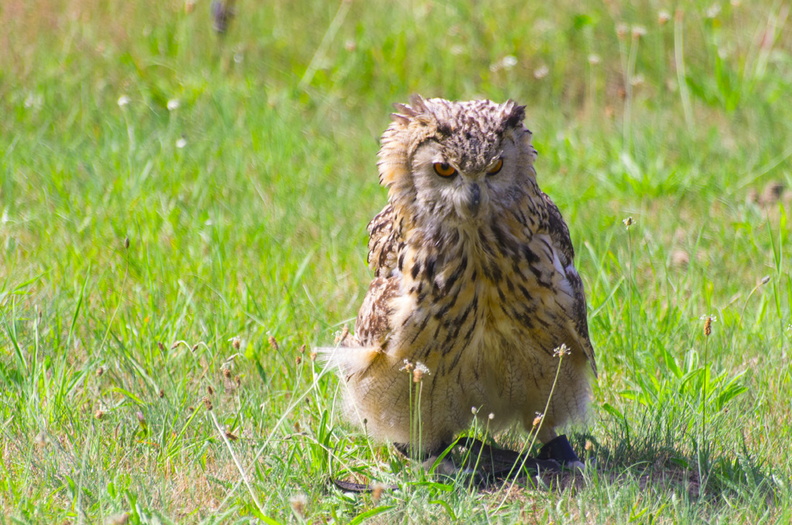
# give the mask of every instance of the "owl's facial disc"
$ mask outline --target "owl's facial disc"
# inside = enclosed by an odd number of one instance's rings
[[[485,172],[470,173],[465,171],[459,170],[452,180],[438,180],[441,195],[446,202],[447,213],[464,222],[473,221],[487,214],[490,200],[490,188],[485,179],[487,176]]]
[[[504,183],[500,180],[507,171],[508,162],[499,147],[493,148],[489,154],[490,161],[473,164],[467,161],[456,152],[435,141],[427,141],[416,149],[411,162],[413,173],[417,201],[421,203],[420,208],[429,211],[425,218],[430,221],[440,220],[458,224],[478,221],[489,214],[494,187]]]

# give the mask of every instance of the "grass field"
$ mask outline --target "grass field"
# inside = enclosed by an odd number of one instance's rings
[[[792,364],[792,280],[789,269],[792,168],[792,36],[788,1],[579,2],[367,1],[242,1],[225,37],[213,33],[209,2],[2,1],[0,11],[0,300],[0,523],[410,523],[792,523]],[[337,412],[338,381],[311,358],[311,347],[332,344],[337,331],[351,325],[368,283],[365,225],[387,200],[377,182],[376,153],[392,104],[417,93],[448,98],[512,98],[527,105],[527,126],[534,132],[539,180],[568,221],[589,300],[589,324],[600,370],[588,423],[569,429],[572,442],[589,460],[585,473],[476,490],[461,479],[441,482],[344,422]],[[327,484],[328,476],[400,485],[400,490],[374,495],[346,495]],[[497,437],[498,443],[520,447],[528,437],[516,430]]]

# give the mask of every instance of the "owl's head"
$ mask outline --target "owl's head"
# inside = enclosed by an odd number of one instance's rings
[[[523,126],[524,108],[511,100],[501,104],[486,100],[455,102],[442,99],[425,99],[416,95],[411,98],[409,105],[397,104],[392,123],[383,135],[379,166],[380,181],[389,191],[389,200],[396,210],[418,227],[427,221],[457,224],[469,224],[488,219],[496,209],[509,208],[510,203],[522,197],[536,187],[533,163],[537,152],[531,144],[531,133]]]

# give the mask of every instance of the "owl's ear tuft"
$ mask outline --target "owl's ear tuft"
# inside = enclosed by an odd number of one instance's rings
[[[410,104],[398,103],[394,103],[393,106],[397,112],[390,115],[393,121],[406,126],[411,120],[425,112],[426,110],[424,99],[418,95],[414,95],[410,97]]]
[[[518,104],[511,100],[510,100],[505,103],[503,108],[504,116],[504,130],[512,128],[515,128],[523,122],[525,117],[525,110],[526,106]]]
[[[411,119],[411,117],[405,114],[397,113],[391,113],[391,119],[395,122],[404,126],[408,125]]]
[[[397,111],[397,113],[393,113],[392,116],[393,120],[403,123],[407,123],[411,119],[419,115],[427,112],[426,104],[424,98],[417,94],[413,94],[410,98],[409,104],[399,103],[394,103],[393,106]]]
[[[419,94],[416,93],[410,96],[409,103],[413,110],[417,113],[423,113],[427,112],[426,100]]]

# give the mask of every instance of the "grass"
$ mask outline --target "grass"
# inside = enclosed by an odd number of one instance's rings
[[[209,2],[127,2],[3,1],[0,19],[0,289],[0,523],[492,522],[786,523],[792,520],[790,440],[792,436],[790,353],[789,195],[771,189],[791,186],[792,126],[792,38],[786,2],[686,2],[674,7],[654,2],[555,3],[391,2],[240,2],[227,36],[212,34]],[[344,325],[351,325],[371,275],[365,265],[366,223],[386,202],[375,173],[377,138],[388,123],[389,106],[413,93],[450,98],[513,98],[528,105],[528,124],[535,134],[540,182],[569,222],[588,296],[590,327],[600,370],[588,423],[569,430],[579,451],[586,447],[590,466],[582,476],[482,491],[469,490],[464,480],[441,483],[344,422],[336,410],[338,383],[311,358],[311,347],[329,344]],[[326,484],[329,474],[401,485],[382,496],[343,494]],[[511,431],[498,441],[520,447],[527,435]],[[710,336],[703,334],[707,315],[713,318]]]

